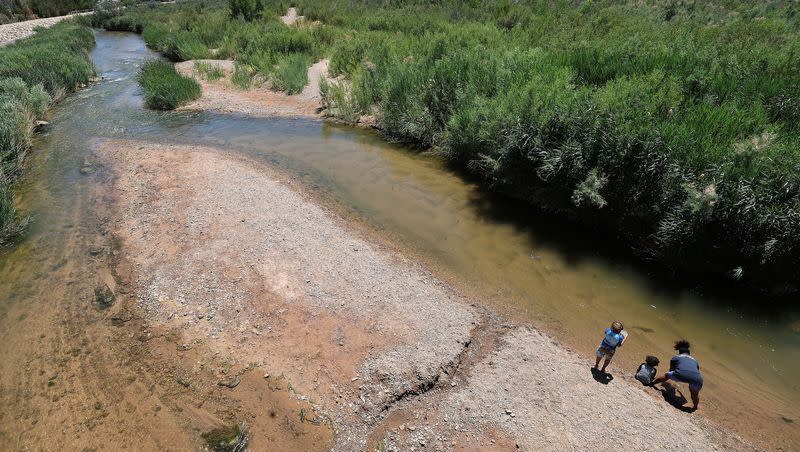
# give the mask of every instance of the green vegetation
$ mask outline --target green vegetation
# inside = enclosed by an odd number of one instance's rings
[[[232,83],[241,89],[246,90],[251,88],[253,79],[252,68],[244,64],[235,63],[234,68],[234,72],[232,76]]]
[[[14,210],[13,195],[10,185],[18,173],[26,152],[29,147],[35,121],[42,118],[47,108],[53,100],[89,81],[95,73],[87,51],[95,45],[93,35],[88,28],[65,22],[48,29],[39,31],[36,35],[0,49],[0,244],[21,231],[26,221]]]
[[[246,425],[233,424],[235,425],[219,427],[212,430],[201,435],[210,449],[216,452],[238,452],[243,451],[246,447],[248,440]]]
[[[794,291],[800,280],[800,72],[800,7],[790,2],[698,2],[677,0],[623,1],[403,1],[355,0],[343,4],[321,0],[297,1],[306,25],[285,27],[277,19],[289,4],[267,0],[260,18],[232,18],[228,2],[190,2],[156,9],[134,8],[122,15],[132,29],[141,28],[149,45],[161,50],[157,43],[172,39],[192,41],[236,61],[241,80],[270,80],[274,86],[291,92],[300,88],[300,65],[329,55],[331,74],[347,81],[323,85],[329,113],[351,122],[373,113],[387,138],[423,149],[433,149],[483,180],[488,187],[624,238],[643,257],[676,269],[725,275],[770,290]]]
[[[284,91],[288,94],[293,94],[301,92],[308,83],[307,70],[311,63],[306,55],[299,53],[290,56],[284,59],[278,65],[275,70],[273,80],[273,88]]]
[[[189,2],[172,5],[161,5],[155,8],[143,6],[128,9],[120,16],[96,21],[96,25],[112,30],[140,32],[149,47],[160,52],[173,61],[204,59],[212,57],[223,58],[235,59],[237,63],[233,78],[234,84],[245,89],[255,84],[267,83],[274,88],[292,94],[300,91],[307,83],[307,68],[313,62],[323,57],[335,36],[323,27],[286,27],[279,19],[279,12],[285,12],[287,7],[275,2],[259,7],[260,15],[247,18],[241,11],[233,12],[228,1],[219,1]]]
[[[247,21],[252,21],[258,18],[261,14],[264,8],[262,0],[229,0],[229,3],[232,17],[237,18],[242,18]]]
[[[138,80],[142,88],[145,104],[150,108],[160,110],[172,110],[200,97],[202,92],[200,86],[194,79],[178,74],[173,65],[167,62],[159,60],[151,60],[143,65],[138,76]]]
[[[36,17],[48,17],[64,15],[73,11],[92,9],[96,0],[0,0],[0,24],[25,20]]]
[[[214,81],[224,77],[225,73],[223,69],[219,65],[215,64],[209,64],[198,61],[199,62],[195,62],[194,69],[200,76],[206,80],[210,81]]]

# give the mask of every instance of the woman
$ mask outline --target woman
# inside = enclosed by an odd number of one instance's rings
[[[700,372],[700,368],[699,364],[690,354],[690,343],[685,340],[680,340],[675,343],[674,349],[678,351],[677,355],[673,356],[670,362],[670,371],[666,373],[661,377],[653,381],[653,385],[670,380],[672,381],[688,383],[694,410],[698,410],[699,400],[699,393],[703,385],[703,378]]]

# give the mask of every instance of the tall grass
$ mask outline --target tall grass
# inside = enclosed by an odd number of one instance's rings
[[[34,122],[43,117],[47,108],[53,100],[87,82],[95,74],[88,52],[94,45],[94,37],[88,28],[65,22],[48,29],[39,31],[33,36],[0,49],[0,244],[22,230],[26,221],[15,211],[11,186],[18,173],[31,140]]]
[[[307,71],[310,64],[309,59],[305,54],[292,54],[284,58],[276,67],[272,77],[273,87],[279,90],[284,91],[288,94],[293,94],[301,92],[308,83]]]
[[[253,75],[252,68],[245,64],[241,64],[237,62],[234,66],[234,72],[232,76],[232,83],[239,88],[243,90],[246,90],[251,88],[253,81]]]
[[[148,46],[178,38],[198,41],[236,60],[243,81],[244,69],[292,93],[304,83],[302,65],[328,55],[331,74],[347,81],[324,86],[328,113],[355,122],[360,115],[375,113],[386,137],[421,148],[433,148],[481,178],[487,186],[627,239],[637,253],[671,268],[728,275],[768,290],[796,291],[800,286],[800,60],[800,16],[789,2],[720,2],[628,1],[558,2],[382,0],[353,0],[344,4],[322,0],[298,0],[297,5],[309,25],[285,28],[277,19],[280,1],[267,1],[261,18],[250,22],[234,20],[223,2],[189,2],[152,11],[134,8],[125,13],[129,22],[143,24]]]
[[[150,60],[143,65],[138,75],[138,80],[143,92],[145,103],[149,108],[159,110],[173,110],[198,98],[202,93],[201,87],[194,79],[178,74],[173,65],[167,62],[159,60]]]

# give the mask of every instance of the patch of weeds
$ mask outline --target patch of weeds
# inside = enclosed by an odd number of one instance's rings
[[[199,75],[204,79],[208,81],[216,81],[225,76],[224,70],[218,65],[214,64],[210,64],[198,61],[199,62],[195,62],[194,68],[198,75]]]
[[[248,90],[252,87],[253,79],[253,70],[250,66],[242,64],[236,63],[234,67],[234,71],[232,77],[232,83],[237,87],[243,90]]]
[[[344,82],[331,83],[323,78],[320,81],[320,91],[326,111],[327,115],[338,118],[349,123],[356,123],[361,115],[361,113],[353,96]]]
[[[96,305],[99,309],[107,309],[113,305],[115,300],[115,296],[112,290],[108,286],[104,284],[103,286],[95,288],[94,293],[94,301]]]
[[[309,64],[309,57],[303,54],[297,53],[285,57],[277,66],[272,76],[273,87],[279,90],[284,91],[289,95],[301,92],[308,83],[307,71]]]
[[[216,428],[201,435],[209,448],[216,452],[239,452],[245,450],[248,440],[246,428],[246,423],[232,425]]]

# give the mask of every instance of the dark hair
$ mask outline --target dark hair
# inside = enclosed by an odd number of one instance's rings
[[[675,342],[674,349],[678,351],[689,351],[690,347],[690,343],[686,340],[682,339]]]
[[[657,357],[649,355],[647,355],[645,361],[649,366],[655,367],[659,365],[660,361]]]

